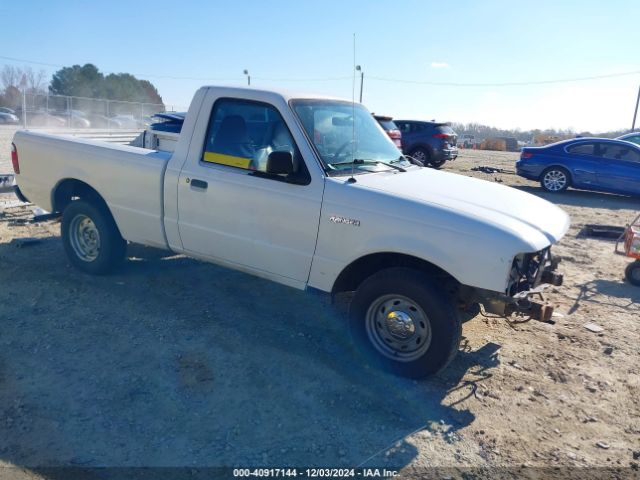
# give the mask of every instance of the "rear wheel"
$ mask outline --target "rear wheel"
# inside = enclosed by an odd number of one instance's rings
[[[417,147],[412,149],[409,155],[419,162],[424,166],[430,166],[431,158],[430,153],[425,148],[421,147]]]
[[[389,371],[409,378],[421,378],[440,371],[446,367],[457,353],[461,335],[461,323],[458,311],[449,295],[438,287],[430,277],[419,271],[407,268],[390,268],[379,272],[366,279],[357,290],[350,306],[350,330],[354,341],[371,362]]]
[[[633,285],[640,286],[640,260],[636,260],[628,265],[625,270],[625,276],[628,281]]]
[[[71,263],[81,271],[92,274],[102,274],[109,273],[120,265],[125,258],[126,248],[126,242],[121,236],[113,218],[106,206],[84,200],[77,200],[70,203],[65,209],[62,216],[61,233],[63,244],[67,255]]]
[[[430,166],[436,169],[439,169],[446,161],[446,159],[442,159],[437,161],[433,160],[430,162]]]
[[[543,188],[547,191],[555,193],[564,191],[569,187],[570,181],[570,175],[568,171],[561,167],[550,167],[542,173],[540,181]]]

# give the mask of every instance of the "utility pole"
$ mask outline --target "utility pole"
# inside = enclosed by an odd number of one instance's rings
[[[22,94],[23,92],[22,99],[22,108],[23,124],[23,128],[27,129],[27,124],[26,101],[26,95],[27,81],[26,76],[27,75],[23,74],[21,80],[20,85],[22,88]]]
[[[363,89],[363,83],[364,73],[360,65],[356,65],[356,70],[360,72],[361,79],[360,86],[360,91],[359,102],[362,103]]]
[[[635,108],[632,125],[631,130],[632,131],[636,130],[635,129],[636,120],[638,111],[638,107],[640,102],[640,88],[639,86],[638,94],[636,102]]]
[[[247,77],[247,85],[249,86],[251,85],[250,81],[251,78],[248,70],[246,68],[243,72]]]

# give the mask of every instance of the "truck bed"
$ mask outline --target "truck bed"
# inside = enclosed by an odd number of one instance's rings
[[[27,131],[17,131],[14,138],[20,165],[19,185],[23,194],[33,202],[47,210],[54,211],[53,196],[58,185],[68,179],[74,179],[87,183],[104,198],[111,211],[123,237],[127,240],[162,247],[166,246],[163,224],[163,182],[165,169],[171,153],[74,137]]]

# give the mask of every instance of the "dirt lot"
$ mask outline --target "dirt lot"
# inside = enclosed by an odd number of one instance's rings
[[[639,199],[574,191],[559,195],[544,195],[536,185],[510,174],[488,175],[469,171],[474,164],[512,168],[517,154],[467,151],[444,169],[516,186],[557,203],[572,216],[572,228],[555,250],[562,258],[566,284],[549,292],[560,313],[555,326],[534,322],[520,324],[479,316],[464,325],[462,349],[454,362],[442,376],[418,382],[396,378],[362,366],[350,346],[342,317],[327,306],[325,299],[169,253],[136,246],[129,247],[130,260],[122,272],[108,277],[89,277],[72,269],[64,256],[57,223],[20,224],[30,214],[26,207],[8,208],[0,219],[0,464],[21,466],[21,470],[0,469],[0,478],[38,478],[45,474],[37,467],[184,466],[384,466],[402,470],[403,476],[419,478],[427,473],[426,467],[483,467],[480,476],[493,477],[502,466],[517,476],[558,467],[613,467],[622,477],[637,475],[640,458],[640,383],[638,373],[640,346],[640,289],[622,281],[627,259],[614,255],[612,242],[578,237],[584,223],[625,224],[640,210]],[[8,163],[7,135],[0,131],[0,168]],[[599,478],[603,470],[581,469],[579,475]],[[604,328],[595,334],[583,326],[591,321]],[[20,243],[24,238],[37,238],[37,243]]]

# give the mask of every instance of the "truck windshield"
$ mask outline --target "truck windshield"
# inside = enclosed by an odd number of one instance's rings
[[[395,166],[405,167],[411,165],[381,128],[368,110],[361,105],[343,101],[323,100],[292,100],[291,105],[312,142],[318,154],[329,172],[337,175],[341,174],[362,173],[393,170]]]

